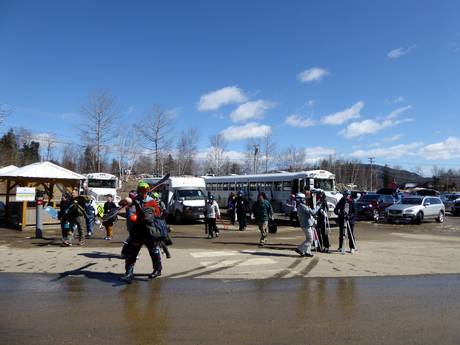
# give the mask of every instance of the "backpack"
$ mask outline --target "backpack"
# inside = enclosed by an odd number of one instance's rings
[[[169,236],[169,228],[165,221],[161,216],[161,209],[158,204],[155,200],[141,204],[139,201],[136,201],[136,208],[138,215],[138,223],[146,228],[150,236],[152,236],[155,240],[162,241],[167,245],[171,245],[172,242]]]

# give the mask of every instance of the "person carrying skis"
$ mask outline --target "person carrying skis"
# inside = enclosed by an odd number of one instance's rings
[[[206,220],[207,230],[208,234],[207,239],[210,239],[214,237],[218,237],[219,235],[219,231],[217,227],[216,222],[220,217],[220,210],[218,204],[215,199],[213,195],[210,195],[206,203]]]
[[[347,236],[349,240],[350,253],[354,253],[356,249],[356,244],[354,236],[354,225],[356,218],[356,208],[354,200],[347,190],[345,191],[342,197],[337,204],[333,212],[338,216],[339,232],[339,246],[338,251],[344,254],[345,252],[343,241],[345,236]]]
[[[315,224],[315,216],[319,209],[319,205],[314,209],[308,205],[308,201],[305,194],[301,193],[297,193],[296,197],[298,201],[298,212],[299,224],[304,232],[306,238],[304,242],[300,245],[295,250],[300,256],[307,257],[313,257],[311,250],[313,239],[313,227]]]
[[[131,215],[131,220],[133,224],[130,236],[127,241],[126,247],[125,274],[121,279],[130,284],[134,278],[134,268],[140,249],[144,244],[147,248],[152,261],[153,271],[148,277],[152,279],[161,276],[162,268],[162,264],[159,240],[154,236],[150,230],[153,225],[155,217],[161,217],[161,210],[158,204],[148,193],[150,187],[145,181],[139,181],[137,188],[137,194],[132,203],[135,207],[136,213]],[[130,202],[125,202],[127,207],[131,206]]]
[[[319,210],[317,214],[317,222],[322,250],[325,253],[329,253],[330,244],[328,234],[329,236],[330,228],[328,214],[328,207],[325,192],[319,192],[317,200],[317,205],[319,206]]]

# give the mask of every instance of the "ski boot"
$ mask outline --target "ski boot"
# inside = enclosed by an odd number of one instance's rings
[[[129,284],[131,284],[134,278],[134,275],[133,271],[134,267],[132,266],[128,267],[126,269],[125,275],[121,277],[121,280]]]

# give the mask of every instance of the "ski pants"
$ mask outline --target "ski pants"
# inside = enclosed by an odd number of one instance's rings
[[[86,218],[82,215],[80,216],[78,216],[71,219],[70,224],[70,229],[72,230],[76,229],[78,231],[78,235],[80,242],[84,237],[84,228],[86,228]],[[68,233],[67,232],[67,236],[64,237],[68,237]]]
[[[244,230],[246,227],[246,214],[238,211],[237,216],[239,224],[239,230]]]
[[[208,218],[206,219],[207,231],[208,235],[212,237],[215,233],[219,233],[219,231],[216,224],[216,218]]]
[[[302,228],[302,229],[304,232],[306,238],[304,242],[298,246],[299,251],[303,254],[311,254],[311,250],[313,239],[313,231],[311,227],[306,227],[308,228]]]
[[[258,222],[258,226],[260,233],[260,244],[265,244],[268,236],[268,221],[263,222],[259,223]]]
[[[162,264],[160,248],[159,243],[155,239],[150,236],[137,236],[135,235],[130,237],[127,241],[126,248],[126,252],[125,267],[127,270],[135,265],[139,252],[144,244],[147,248],[152,262],[153,270],[161,272],[162,268]]]
[[[345,231],[347,231],[347,234],[349,242],[349,248],[351,249],[355,249],[354,242],[355,238],[354,237],[354,222],[352,221],[348,221],[349,227],[347,225],[347,221],[344,217],[340,217],[338,218],[339,228],[339,248],[343,248],[343,242],[345,235]]]
[[[330,246],[329,238],[327,232],[326,228],[326,224],[325,220],[320,220],[322,221],[318,221],[318,226],[320,242],[322,247],[325,248],[329,248]]]

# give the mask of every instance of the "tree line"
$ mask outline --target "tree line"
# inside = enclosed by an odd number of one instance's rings
[[[20,166],[43,160],[52,161],[66,168],[80,173],[105,172],[115,174],[124,179],[128,176],[141,174],[162,175],[169,173],[173,175],[192,175],[196,176],[208,174],[219,175],[265,173],[280,171],[294,171],[321,169],[333,172],[341,189],[350,188],[364,190],[376,189],[392,182],[399,184],[410,182],[424,183],[440,190],[455,190],[460,184],[460,171],[448,170],[432,167],[432,179],[425,179],[415,173],[405,172],[398,167],[393,167],[363,164],[357,160],[336,159],[333,155],[310,164],[307,159],[308,148],[290,146],[280,150],[270,131],[266,131],[261,138],[247,140],[244,152],[235,157],[235,153],[228,150],[228,143],[221,134],[212,135],[209,139],[209,148],[198,153],[198,144],[200,137],[198,128],[189,128],[178,133],[174,129],[175,113],[155,104],[145,112],[141,121],[134,125],[124,124],[122,109],[113,95],[106,91],[99,91],[90,95],[85,103],[80,106],[81,122],[78,128],[78,142],[66,142],[52,134],[37,136],[27,129],[21,128],[10,128],[0,139],[0,166],[13,164]],[[0,124],[11,112],[0,105]]]

